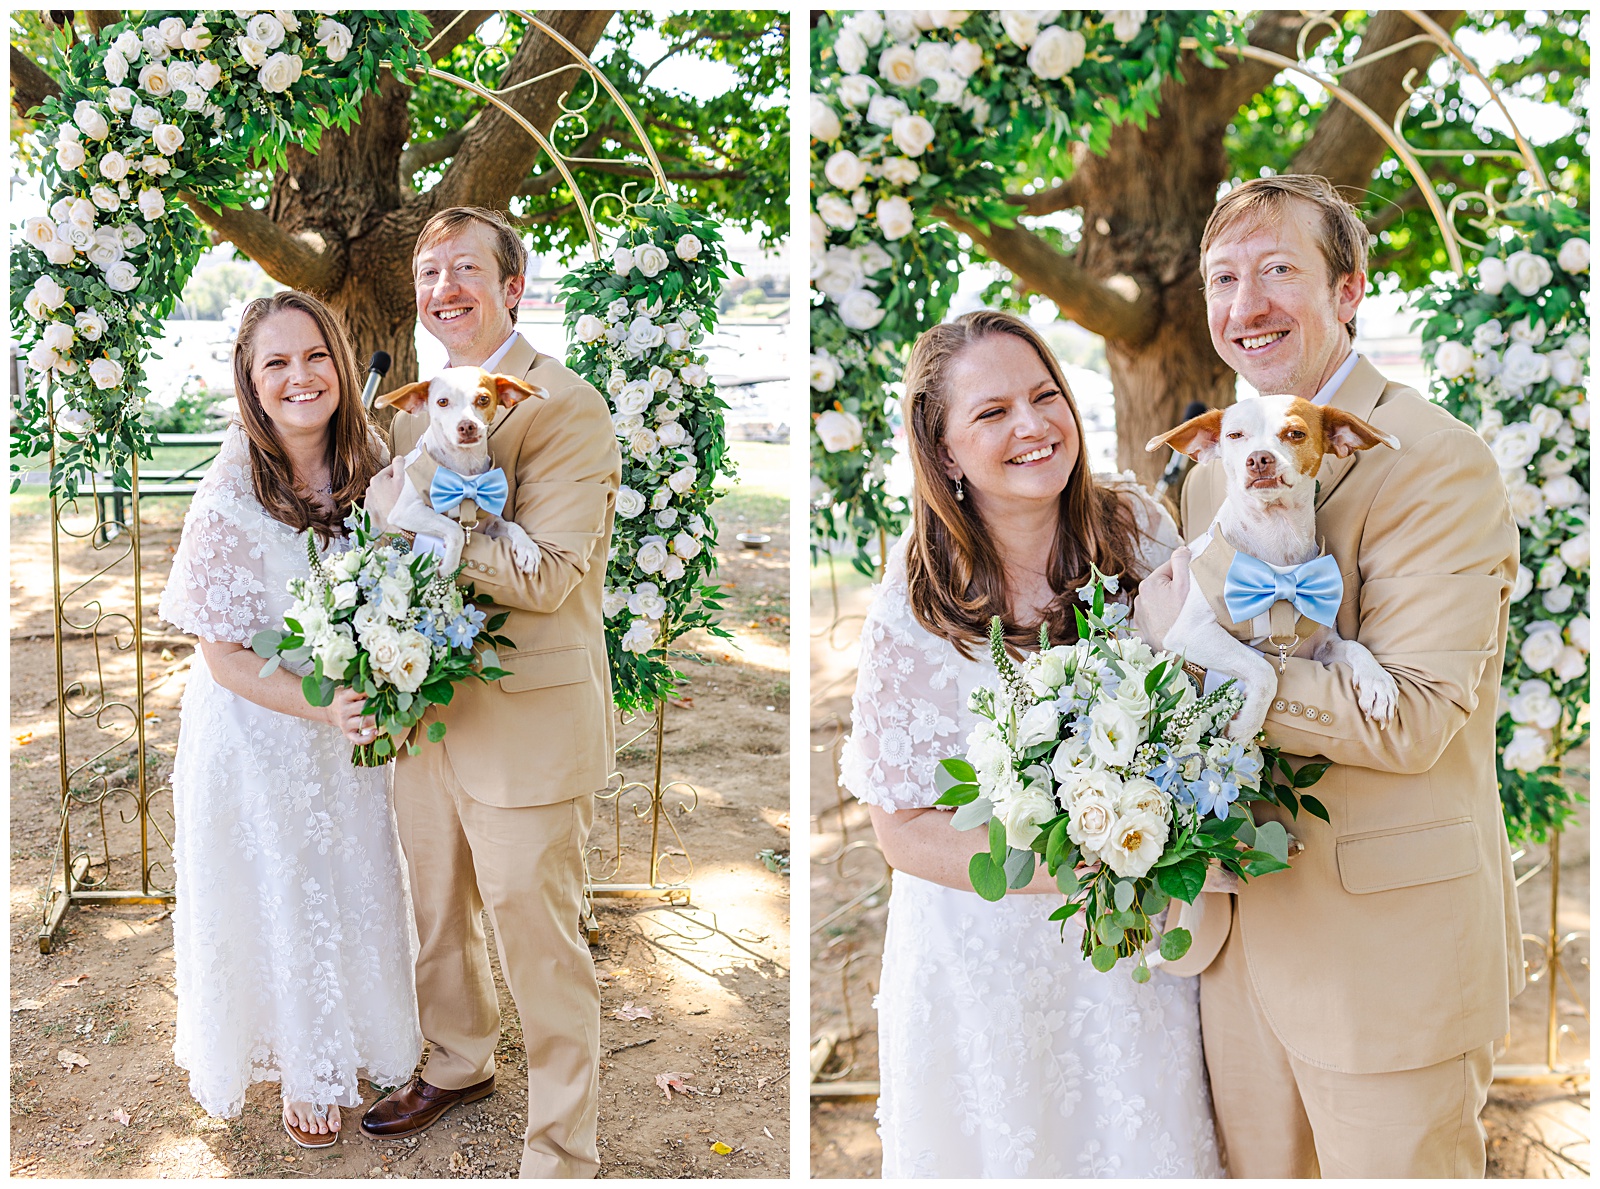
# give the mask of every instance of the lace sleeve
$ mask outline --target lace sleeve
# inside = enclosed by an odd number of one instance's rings
[[[213,641],[246,644],[267,622],[265,566],[264,514],[246,497],[248,457],[238,430],[231,430],[211,469],[202,481],[188,511],[168,581],[158,606],[161,618],[185,632]]]
[[[1116,491],[1131,507],[1142,534],[1137,546],[1136,564],[1141,577],[1162,565],[1183,542],[1172,516],[1166,507],[1146,490],[1130,471],[1112,475],[1096,475],[1097,483]]]
[[[863,632],[850,735],[841,752],[841,782],[860,800],[890,810],[927,807],[937,799],[933,775],[938,761],[963,751],[963,737],[958,731],[964,713],[957,678],[957,654],[951,645],[927,632],[911,614],[901,552],[898,548],[891,557],[888,575],[867,616]]]

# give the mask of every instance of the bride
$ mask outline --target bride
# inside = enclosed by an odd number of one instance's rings
[[[922,333],[905,372],[906,427],[915,479],[913,527],[888,558],[886,576],[865,623],[851,734],[842,759],[842,780],[869,809],[884,854],[894,870],[879,997],[883,1177],[1221,1176],[1200,1046],[1197,983],[1156,972],[1147,985],[1134,984],[1123,967],[1101,975],[1080,956],[1077,920],[1062,931],[1046,918],[1062,901],[1053,879],[1041,870],[1029,885],[992,904],[971,891],[967,862],[988,843],[984,831],[957,832],[934,803],[936,762],[961,752],[976,716],[966,708],[970,691],[995,673],[985,654],[989,618],[998,613],[1016,647],[1036,646],[1041,623],[1057,642],[1074,639],[1073,602],[1093,563],[1130,589],[1180,543],[1169,514],[1131,481],[1092,478],[1079,415],[1051,350],[1027,323],[1007,313],[981,310]]]
[[[288,579],[308,575],[307,533],[322,551],[341,548],[342,521],[385,457],[362,408],[352,348],[332,312],[314,297],[288,290],[250,303],[243,314],[232,360],[240,414],[192,501],[160,608],[163,619],[200,638],[184,698],[173,782],[177,892],[173,923],[178,1006],[175,1062],[189,1071],[192,1095],[212,1116],[237,1117],[250,1083],[280,1081],[285,1129],[302,1147],[326,1147],[339,1138],[339,1106],[359,1106],[358,1070],[382,1086],[408,1081],[422,1049],[412,974],[409,916],[384,768],[353,768],[350,745],[372,740],[373,720],[361,716],[362,696],[342,688],[325,709],[306,702],[299,676],[279,669],[264,679],[249,643],[255,632],[280,625],[290,603]]]

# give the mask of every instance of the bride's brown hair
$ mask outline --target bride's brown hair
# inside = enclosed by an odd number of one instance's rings
[[[1089,580],[1091,562],[1104,574],[1120,577],[1125,592],[1133,578],[1131,564],[1141,532],[1129,504],[1112,490],[1094,483],[1082,421],[1068,385],[1050,348],[1027,322],[1004,311],[980,310],[926,330],[915,342],[905,374],[905,422],[914,474],[912,526],[906,556],[910,604],[917,619],[928,631],[951,642],[966,657],[987,640],[991,616],[1001,616],[1009,643],[1018,648],[1036,646],[1040,624],[1011,623],[1002,559],[971,500],[958,501],[941,456],[951,397],[948,387],[951,365],[967,348],[993,335],[1011,335],[1029,343],[1067,401],[1077,431],[1078,454],[1068,483],[1060,495],[1058,531],[1046,572],[1054,596],[1042,617],[1053,643],[1075,640],[1074,591]]]
[[[313,528],[322,544],[344,533],[343,522],[355,501],[363,496],[371,478],[383,465],[374,436],[374,427],[362,406],[354,349],[336,315],[317,298],[299,291],[287,290],[249,302],[242,315],[233,351],[233,371],[238,408],[249,444],[253,491],[260,505],[275,519],[299,531]],[[334,507],[330,510],[295,482],[292,466],[271,419],[265,414],[251,376],[257,336],[265,320],[288,310],[306,313],[316,323],[334,363],[340,389],[339,400],[329,426],[326,450]]]

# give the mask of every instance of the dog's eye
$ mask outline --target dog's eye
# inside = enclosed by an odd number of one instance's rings
[[[1242,431],[1231,431],[1225,436],[1230,440],[1242,440],[1245,436]]]
[[[448,397],[439,397],[436,402],[438,406],[445,407],[449,404]]]
[[[1303,440],[1306,436],[1304,432],[1297,430],[1288,430],[1285,435],[1286,439],[1293,442],[1297,442]]]
[[[489,403],[488,398],[486,395],[480,393],[475,400],[475,404],[480,407],[484,407]]]

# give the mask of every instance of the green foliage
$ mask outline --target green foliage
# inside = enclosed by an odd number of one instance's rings
[[[197,377],[191,377],[182,387],[178,396],[170,406],[156,407],[146,418],[151,434],[196,434],[218,432],[223,428],[223,415],[217,406],[231,397],[232,393],[209,390]]]

